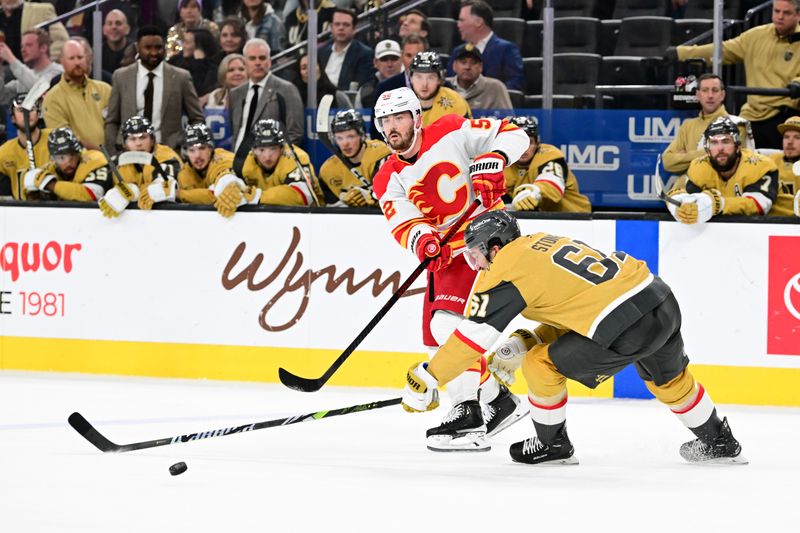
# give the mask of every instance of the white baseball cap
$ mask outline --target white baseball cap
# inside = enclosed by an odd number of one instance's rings
[[[401,49],[398,43],[393,40],[388,39],[379,42],[375,48],[375,59],[379,59],[385,56],[391,55],[399,58],[402,54]]]

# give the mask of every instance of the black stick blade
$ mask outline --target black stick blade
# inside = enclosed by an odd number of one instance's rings
[[[116,452],[120,447],[106,438],[101,434],[78,412],[74,412],[67,418],[70,425],[74,429],[89,442],[104,453],[111,452]]]
[[[310,379],[301,377],[291,373],[283,368],[279,368],[279,379],[285,386],[291,389],[302,392],[317,392],[324,384],[326,380],[320,379]]]

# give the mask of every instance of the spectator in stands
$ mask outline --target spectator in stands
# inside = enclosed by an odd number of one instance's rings
[[[47,126],[54,129],[67,126],[87,149],[96,149],[104,142],[103,125],[103,117],[111,95],[111,86],[104,82],[88,78],[88,64],[84,45],[76,39],[69,39],[64,44],[62,52],[61,63],[64,72],[61,79],[47,94],[44,99],[44,116]]]
[[[102,29],[103,36],[102,59],[102,69],[113,74],[116,69],[120,67],[124,56],[126,47],[132,44],[129,39],[130,29],[127,18],[121,10],[114,9],[107,14]]]
[[[711,73],[705,73],[697,78],[696,96],[701,106],[701,110],[698,117],[684,121],[678,130],[676,137],[665,150],[662,157],[665,170],[672,173],[681,174],[685,172],[693,160],[705,154],[705,146],[704,133],[708,125],[720,116],[729,116],[740,128],[740,138],[745,140],[745,148],[754,149],[751,129],[748,121],[736,116],[729,115],[724,105],[726,95],[725,84],[719,76]]]
[[[244,24],[239,18],[233,17],[229,17],[224,20],[220,26],[220,36],[219,40],[220,50],[217,55],[213,59],[217,64],[221,63],[223,58],[229,54],[242,54],[243,47],[248,38]]]
[[[286,48],[286,31],[283,23],[277,15],[270,2],[265,0],[242,0],[240,11],[240,17],[246,21],[245,27],[248,39],[255,38],[262,38],[268,43],[272,54],[277,54]]]
[[[168,63],[179,68],[187,70],[191,75],[196,94],[201,95],[207,94],[217,86],[217,72],[218,64],[211,59],[217,55],[217,43],[214,37],[208,30],[200,28],[185,30],[183,48],[181,54],[172,57]]]
[[[13,98],[11,119],[18,132],[18,137],[6,141],[0,148],[0,197],[9,196],[20,201],[28,198],[21,179],[30,168],[30,164],[27,151],[24,119],[24,115],[21,107],[26,95],[22,93]],[[29,114],[30,137],[33,150],[35,168],[42,168],[49,162],[50,158],[46,140],[50,129],[39,129],[39,122],[42,100],[39,99]]]
[[[378,43],[375,48],[375,54],[373,62],[376,72],[374,78],[361,86],[356,96],[355,105],[355,109],[373,109],[376,98],[376,90],[379,83],[396,75],[401,73],[403,69],[403,65],[401,61],[401,50],[399,44],[395,41],[387,39]]]
[[[231,90],[247,81],[247,77],[244,56],[240,54],[233,53],[224,57],[217,70],[219,88],[201,98],[201,103],[206,108],[220,109],[228,107],[229,96]]]
[[[182,52],[184,32],[188,29],[193,28],[201,28],[208,29],[214,35],[215,39],[219,39],[219,30],[217,25],[212,21],[202,17],[202,0],[179,0],[178,8],[179,16],[179,21],[169,29],[166,42],[167,57],[168,59]]]
[[[5,37],[5,41],[10,48],[15,57],[20,57],[21,53],[20,46],[22,34],[26,31],[32,29],[38,24],[56,18],[56,11],[51,3],[26,2],[22,0],[0,0],[0,31]],[[59,22],[49,25],[48,30],[51,40],[50,53],[51,61],[60,59],[62,46],[69,36],[63,24]]]
[[[112,90],[105,122],[105,142],[109,152],[116,153],[116,147],[122,145],[122,139],[119,133],[120,126],[130,117],[136,115],[147,118],[154,128],[157,141],[176,150],[180,143],[182,131],[182,114],[187,115],[189,123],[201,122],[205,119],[189,72],[165,63],[165,45],[162,30],[154,26],[142,26],[137,35],[138,61],[114,72]]]
[[[741,148],[738,128],[729,118],[724,116],[718,118],[709,125],[704,134],[707,155],[693,160],[687,172],[686,188],[675,188],[668,194],[682,205],[678,206],[666,203],[670,213],[679,221],[686,224],[704,223],[716,215],[766,215],[775,202],[779,186],[778,169],[771,159],[754,151]]]
[[[423,127],[430,125],[443,116],[449,114],[456,114],[468,118],[472,117],[470,107],[462,97],[452,89],[443,86],[444,78],[444,66],[438,53],[431,51],[426,51],[418,53],[410,64],[411,88],[419,99],[422,107],[422,123]]]
[[[317,85],[317,105],[324,95],[329,94],[334,95],[334,107],[339,108],[347,108],[352,107],[352,103],[344,91],[340,91],[327,77],[326,73],[319,67],[319,63],[317,63],[316,73]],[[297,71],[293,77],[293,82],[299,92],[304,108],[308,108],[308,77],[309,73],[307,52],[303,51],[296,64]]]
[[[293,84],[278,77],[270,72],[271,64],[269,45],[262,39],[251,39],[244,45],[244,53],[248,82],[230,91],[229,105],[228,109],[234,138],[234,149],[237,153],[237,157],[243,161],[242,153],[246,156],[252,145],[252,125],[260,119],[273,118],[284,124],[290,142],[298,144],[302,141],[304,133],[304,108],[299,92]]]
[[[299,0],[299,5],[285,17],[284,23],[287,33],[288,46],[293,46],[307,40],[308,6],[308,0]],[[337,7],[331,0],[320,0],[315,3],[317,13],[318,33],[322,33],[331,29],[331,25],[333,14]]]
[[[96,150],[84,149],[80,141],[69,127],[59,127],[50,132],[47,142],[51,160],[45,167],[29,170],[24,176],[24,186],[28,192],[38,191],[51,194],[60,200],[90,202],[99,201],[113,186],[113,178],[106,159],[102,153]],[[69,39],[64,45],[65,54],[73,54],[67,49],[74,43]],[[65,68],[65,73],[69,70]]]
[[[504,172],[508,189],[511,193],[513,208],[518,211],[586,212],[591,212],[591,205],[587,197],[580,194],[577,179],[570,169],[562,152],[555,146],[542,143],[539,134],[538,124],[533,117],[520,116],[511,118],[510,122],[518,126],[527,133],[531,144],[516,163],[505,168]]]
[[[400,39],[403,39],[409,35],[413,34],[417,34],[423,37],[427,38],[430,31],[430,25],[426,15],[421,11],[417,9],[411,9],[398,18],[398,27],[397,34]]]
[[[747,102],[740,110],[740,115],[751,122],[756,145],[760,148],[781,148],[781,137],[775,128],[789,117],[800,114],[800,41],[791,36],[800,30],[800,0],[774,0],[772,10],[772,23],[754,27],[735,38],[723,41],[723,62],[727,64],[743,62],[748,86],[773,88],[788,87],[791,95],[785,97],[748,95]],[[701,45],[669,47],[665,53],[665,58],[669,60],[678,59],[682,61],[692,58],[710,59],[714,44]]]
[[[769,156],[778,167],[780,183],[777,198],[769,214],[777,216],[790,216],[795,215],[800,216],[800,177],[794,173],[794,165],[800,161],[800,116],[790,117],[785,123],[778,125],[778,130],[783,139],[783,151],[777,151]]]
[[[346,9],[338,8],[334,11],[331,26],[332,40],[319,50],[319,61],[331,82],[341,90],[357,90],[359,86],[370,81],[374,75],[373,58],[374,50],[359,41],[355,40],[357,17],[353,11]]]
[[[483,75],[501,80],[508,89],[523,90],[524,84],[523,64],[520,51],[514,43],[500,38],[492,31],[493,17],[492,8],[482,0],[466,0],[462,4],[458,20],[458,28],[462,38],[466,42],[454,49],[448,69],[448,75],[454,75],[452,64],[455,57],[459,55],[460,49],[468,44],[476,46],[482,53],[484,65]]]
[[[319,176],[323,187],[326,203],[339,207],[371,207],[378,205],[372,189],[372,181],[374,176],[391,153],[391,149],[381,140],[367,140],[364,120],[360,113],[354,109],[347,109],[338,111],[331,122],[330,132],[336,153],[325,161],[320,168]]]
[[[64,71],[61,65],[50,60],[50,37],[47,31],[40,29],[32,29],[23,33],[21,44],[22,61],[18,60],[13,54],[10,48],[4,42],[0,42],[0,60],[6,63],[14,78],[5,84],[0,91],[0,105],[8,105],[16,95],[28,91],[41,78],[49,80]],[[0,68],[0,80],[2,75],[4,69]]]
[[[471,110],[480,109],[492,109],[513,110],[507,87],[499,80],[482,76],[483,63],[482,54],[478,48],[468,43],[467,45],[459,48],[458,56],[454,60],[453,67],[456,75],[447,80],[453,85],[456,92],[466,100]]]

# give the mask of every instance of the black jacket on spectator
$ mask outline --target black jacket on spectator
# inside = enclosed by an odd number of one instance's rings
[[[337,87],[342,90],[349,90],[350,83],[353,81],[357,82],[359,86],[370,81],[374,74],[375,70],[373,64],[374,50],[368,46],[354,39],[350,45],[347,51],[342,65]],[[323,71],[332,53],[333,42],[331,41],[320,49],[318,55],[319,62]]]

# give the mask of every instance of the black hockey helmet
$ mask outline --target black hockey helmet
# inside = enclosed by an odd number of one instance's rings
[[[739,130],[735,123],[728,116],[721,116],[710,123],[707,127],[704,133],[704,137],[706,148],[707,150],[709,146],[709,140],[710,138],[722,135],[731,135],[735,144],[738,146],[741,144]]]
[[[283,145],[286,141],[283,129],[279,121],[272,119],[260,119],[252,126],[253,140],[253,148],[279,145]]]
[[[441,58],[437,52],[428,50],[430,51],[423,51],[416,54],[411,63],[409,69],[412,75],[416,72],[433,72],[438,74],[440,78],[443,77],[443,64]]]
[[[494,210],[481,214],[470,223],[465,232],[465,243],[468,250],[477,250],[489,261],[489,251],[492,246],[497,245],[501,248],[521,235],[520,229],[517,220],[506,211]]]
[[[83,149],[82,145],[73,132],[69,127],[64,126],[54,129],[49,133],[47,141],[48,149],[51,156],[67,154],[80,153]]]
[[[15,96],[12,100],[12,108],[14,109],[21,108],[25,99],[29,93],[20,93]],[[38,114],[41,114],[41,107],[43,98],[41,97],[35,101],[34,108]]]
[[[197,145],[207,145],[213,148],[214,144],[212,133],[206,123],[200,122],[201,123],[189,124],[184,131],[184,148],[188,148]]]
[[[145,133],[147,133],[155,139],[155,130],[150,120],[142,116],[134,115],[127,119],[122,126],[121,131],[123,142],[131,135]]]
[[[539,142],[539,134],[538,123],[534,117],[526,116],[516,116],[508,118],[509,122],[519,127],[530,137]]]
[[[336,113],[331,123],[331,132],[333,133],[347,131],[352,129],[356,131],[358,135],[363,136],[365,135],[365,122],[360,112],[354,109],[347,109],[345,110],[341,110]]]

